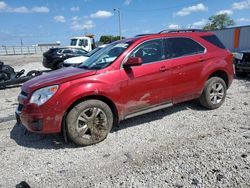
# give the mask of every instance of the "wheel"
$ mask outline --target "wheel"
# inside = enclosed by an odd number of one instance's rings
[[[86,146],[98,143],[102,141],[106,138],[112,127],[113,123],[113,114],[109,106],[105,103],[101,101],[97,100],[88,100],[80,103],[73,107],[68,114],[66,118],[66,129],[69,139],[78,145],[82,146]]]
[[[245,72],[235,72],[236,76],[240,78],[245,78],[247,75],[247,73]]]
[[[226,92],[227,88],[225,83],[224,80],[218,77],[213,77],[206,81],[206,83],[204,89],[199,99],[201,105],[209,109],[215,109],[219,107],[223,104],[224,101],[226,96]]]

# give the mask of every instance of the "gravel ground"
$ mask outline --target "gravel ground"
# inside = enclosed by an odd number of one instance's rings
[[[16,124],[14,113],[17,103],[16,98],[21,88],[12,88],[0,91],[0,167],[0,187],[13,187],[22,181],[26,181],[31,187],[179,187],[250,187],[250,78],[246,79],[235,79],[228,93],[226,100],[222,107],[213,111],[206,110],[193,101],[180,104],[170,108],[151,113],[124,121],[109,134],[108,138],[99,144],[87,147],[77,147],[72,144],[63,144],[60,135],[39,135],[31,133],[25,133],[25,129],[21,126]],[[41,57],[18,57],[6,58],[5,62],[14,65],[18,68],[24,67],[42,69],[41,62]],[[15,64],[15,59],[20,62]]]

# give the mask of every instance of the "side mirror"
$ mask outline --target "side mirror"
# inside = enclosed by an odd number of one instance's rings
[[[142,64],[142,60],[141,57],[132,57],[128,58],[128,59],[123,65],[124,68],[130,68],[132,66],[140,66]]]

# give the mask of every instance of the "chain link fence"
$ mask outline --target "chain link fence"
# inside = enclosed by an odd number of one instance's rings
[[[50,48],[55,46],[0,46],[0,55],[20,55],[24,54],[22,55],[31,54],[42,53],[48,50]]]

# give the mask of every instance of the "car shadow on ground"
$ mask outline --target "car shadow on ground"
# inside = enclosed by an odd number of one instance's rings
[[[40,134],[29,132],[27,131],[23,125],[19,124],[16,123],[10,133],[10,138],[14,140],[18,145],[25,147],[39,149],[59,149],[76,147],[75,145],[70,143],[68,144],[65,143],[63,138],[61,134]]]
[[[79,147],[72,143],[65,143],[62,135],[60,134],[39,134],[28,132],[23,126],[19,124],[15,124],[15,125],[11,131],[10,136],[18,145],[25,147],[39,149],[55,149],[74,148]],[[112,131],[111,129],[111,134],[118,131],[122,131],[124,129],[135,126],[138,126],[144,123],[149,122],[155,121],[161,119],[166,116],[171,115],[171,114],[190,109],[200,111],[204,111],[208,110],[202,107],[195,101],[188,101],[190,102],[186,102],[175,105],[172,107],[160,110],[129,119],[123,121],[117,126],[113,127]]]
[[[192,101],[185,102],[178,104],[175,105],[171,107],[156,111],[142,115],[128,119],[125,120],[121,122],[120,123],[118,126],[113,127],[113,128],[110,133],[120,131],[127,128],[140,125],[144,123],[149,123],[154,121],[159,120],[172,114],[182,111],[190,109],[198,111],[207,111],[207,109],[199,105],[197,101],[196,100],[192,100]]]

